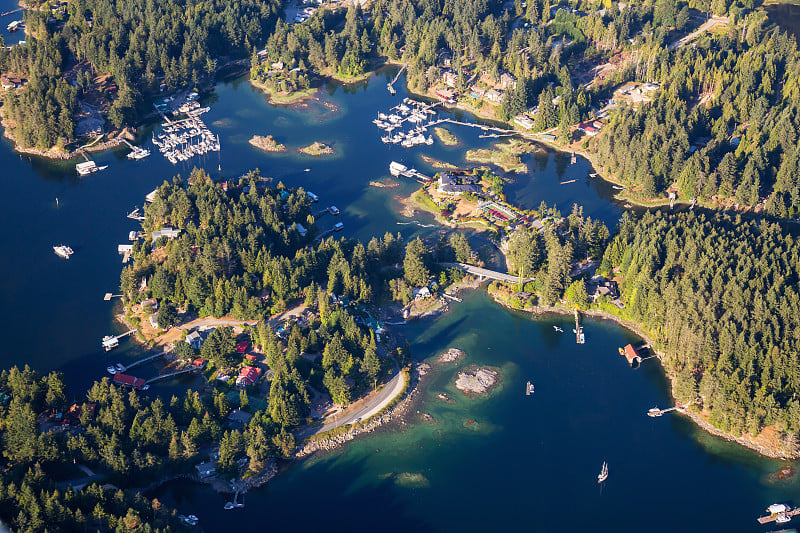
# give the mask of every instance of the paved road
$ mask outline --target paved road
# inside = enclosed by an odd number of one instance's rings
[[[390,403],[396,396],[402,392],[405,384],[404,374],[397,371],[393,378],[382,388],[378,394],[363,406],[331,422],[315,428],[307,428],[299,431],[295,434],[297,437],[304,438],[315,434],[322,433],[343,426],[366,420],[376,414]]]
[[[515,283],[519,282],[519,277],[479,267],[472,265],[461,263],[440,263],[442,266],[461,269],[471,274],[510,283]],[[535,278],[524,278],[523,281],[531,281]]]

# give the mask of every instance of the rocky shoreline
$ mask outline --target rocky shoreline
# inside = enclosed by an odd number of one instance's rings
[[[474,396],[486,395],[499,385],[500,381],[500,375],[499,371],[490,367],[482,367],[472,366],[463,372],[459,372],[455,383],[455,387],[464,394],[471,397]]]
[[[272,135],[260,136],[255,134],[249,141],[250,144],[266,152],[286,152],[286,146],[276,141]]]
[[[409,375],[410,382],[402,400],[387,412],[370,420],[365,424],[355,426],[343,433],[317,440],[311,440],[298,447],[292,458],[296,460],[305,458],[315,454],[334,450],[359,436],[371,433],[382,426],[387,426],[391,421],[398,426],[403,426],[407,424],[406,417],[417,399],[419,394],[419,385],[422,378],[430,371],[430,366],[425,363],[418,363]]]
[[[789,452],[769,447],[759,443],[748,437],[737,437],[713,426],[701,416],[686,409],[676,410],[676,412],[687,417],[703,430],[715,436],[730,442],[734,442],[767,457],[784,460],[800,458],[800,450]],[[582,312],[583,315],[612,321],[639,336],[652,347],[656,344],[645,331],[636,324],[630,321],[601,310],[589,310]],[[564,308],[536,306],[531,308],[527,308],[522,311],[537,315],[551,314],[572,315],[573,311]],[[675,377],[669,374],[661,361],[665,354],[651,347],[670,381],[670,392],[674,400]],[[494,301],[507,308],[512,309],[505,301],[493,296]]]

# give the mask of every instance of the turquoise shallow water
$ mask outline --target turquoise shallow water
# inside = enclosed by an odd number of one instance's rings
[[[470,355],[462,364],[487,364],[501,369],[503,384],[488,398],[466,399],[451,387],[457,367],[437,368],[424,385],[418,409],[435,417],[435,425],[416,421],[414,412],[404,428],[383,430],[331,454],[294,465],[267,486],[247,495],[247,507],[240,511],[223,511],[224,498],[198,485],[171,483],[153,494],[184,512],[198,514],[206,531],[282,529],[464,531],[522,529],[537,531],[762,531],[753,518],[772,501],[800,501],[797,483],[776,487],[765,480],[780,464],[704,434],[680,417],[647,418],[644,413],[654,404],[667,405],[667,385],[661,372],[652,362],[633,372],[615,350],[634,337],[615,324],[591,320],[586,323],[587,345],[575,345],[571,335],[555,333],[553,323],[570,332],[571,321],[562,317],[537,318],[500,308],[477,290],[441,317],[396,330],[411,341],[414,356],[427,359],[454,345]],[[141,163],[124,159],[125,150],[94,156],[110,169],[79,181],[72,163],[59,164],[18,156],[4,139],[0,146],[0,258],[0,332],[4,341],[0,356],[3,366],[27,363],[43,371],[61,369],[75,391],[102,377],[108,363],[131,357],[129,344],[107,356],[98,346],[102,336],[118,328],[102,295],[117,288],[121,264],[115,248],[135,226],[125,215],[150,190],[179,171],[186,176],[192,167],[173,167],[157,153]],[[207,99],[213,108],[204,119],[222,137],[222,156],[191,161],[217,176],[236,176],[254,167],[288,185],[305,187],[342,210],[343,234],[364,239],[390,231],[406,235],[437,230],[406,224],[395,198],[412,192],[417,184],[404,182],[392,189],[371,188],[368,181],[386,176],[391,159],[429,170],[419,158],[423,154],[462,165],[465,149],[492,144],[467,128],[452,129],[464,144],[458,147],[433,146],[410,150],[383,145],[370,119],[405,96],[390,97],[384,87],[388,71],[357,87],[326,86],[318,102],[299,108],[273,107],[245,81],[222,84]],[[568,212],[573,202],[583,204],[586,213],[613,226],[622,211],[610,200],[611,188],[588,178],[589,165],[581,159],[574,166],[546,150],[529,157],[531,172],[508,186],[510,201],[534,208],[543,200]],[[246,143],[253,134],[271,134],[292,150],[318,140],[333,144],[338,155],[326,160],[294,154],[265,154]],[[64,242],[77,251],[69,262],[53,255],[52,246]],[[594,480],[604,459],[609,462],[610,477],[602,492]],[[155,387],[153,392],[168,394],[189,382],[176,382]],[[524,382],[530,379],[537,385],[534,397],[523,396]],[[443,391],[458,401],[450,406],[435,397]]]

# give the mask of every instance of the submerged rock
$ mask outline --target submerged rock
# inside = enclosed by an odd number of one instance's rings
[[[467,394],[483,394],[487,393],[498,383],[499,373],[488,368],[478,368],[469,372],[459,372],[458,377],[455,383],[456,388]]]

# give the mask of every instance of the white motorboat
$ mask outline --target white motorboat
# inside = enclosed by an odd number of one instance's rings
[[[53,247],[55,253],[60,257],[65,259],[69,259],[72,254],[73,256],[74,252],[69,246],[63,245]]]
[[[608,475],[608,467],[606,462],[604,460],[600,474],[598,476],[598,483],[602,483],[607,479]]]

